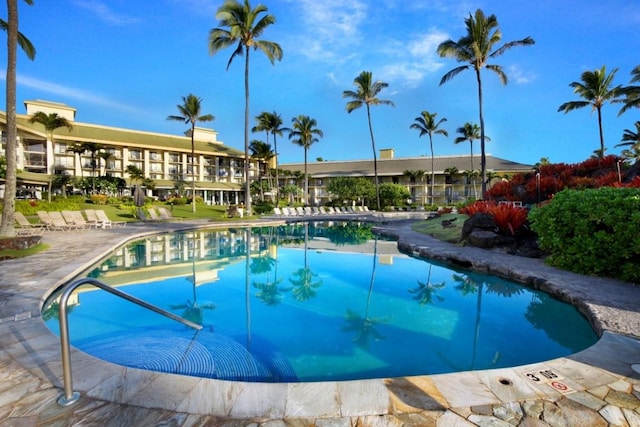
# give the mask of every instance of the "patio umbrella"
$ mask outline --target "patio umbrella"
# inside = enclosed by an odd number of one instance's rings
[[[137,214],[138,218],[144,220],[145,218],[144,211],[143,213],[142,207],[145,203],[145,197],[144,192],[140,186],[141,185],[136,185],[134,191],[133,196],[135,205],[137,208]]]

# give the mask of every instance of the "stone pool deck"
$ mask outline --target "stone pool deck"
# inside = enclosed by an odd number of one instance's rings
[[[56,403],[63,390],[59,340],[45,327],[40,317],[40,308],[46,296],[88,264],[104,256],[114,247],[134,236],[149,233],[215,225],[203,222],[183,222],[129,225],[120,229],[45,233],[43,241],[52,246],[48,251],[27,258],[0,262],[0,426],[242,426],[265,427],[502,426],[640,426],[640,374],[631,367],[640,365],[640,287],[605,279],[586,277],[549,268],[539,261],[473,248],[463,248],[447,244],[413,232],[409,221],[396,221],[387,217],[379,226],[382,233],[399,237],[399,248],[405,252],[473,268],[516,279],[573,303],[590,319],[601,338],[594,346],[576,355],[513,368],[415,377],[360,381],[290,384],[256,384],[202,379],[149,372],[112,365],[77,351],[72,351],[74,390],[81,392],[80,401],[63,408]]]

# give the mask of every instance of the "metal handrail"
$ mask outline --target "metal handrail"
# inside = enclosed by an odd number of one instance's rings
[[[63,375],[64,394],[59,398],[58,403],[62,406],[68,406],[76,402],[80,398],[80,393],[73,391],[69,339],[67,302],[72,292],[81,285],[92,285],[119,297],[190,327],[198,330],[202,329],[202,326],[153,305],[92,278],[83,278],[69,284],[64,287],[60,297],[59,310],[59,318]]]

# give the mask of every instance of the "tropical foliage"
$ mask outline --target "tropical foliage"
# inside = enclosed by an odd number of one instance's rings
[[[282,60],[282,49],[277,43],[259,39],[265,30],[276,22],[275,16],[267,14],[268,8],[259,3],[254,9],[250,5],[249,0],[244,0],[242,4],[235,0],[225,0],[224,4],[217,10],[216,17],[219,21],[219,26],[210,31],[209,40],[209,53],[214,55],[221,50],[231,46],[236,46],[227,64],[227,71],[235,57],[244,55],[245,59],[244,74],[245,102],[244,127],[244,149],[245,203],[248,215],[252,214],[251,203],[251,196],[249,170],[249,102],[250,98],[249,85],[249,76],[250,54],[251,50],[259,50],[264,53],[272,64],[277,60]]]
[[[293,125],[289,132],[289,139],[295,144],[304,148],[304,172],[305,182],[303,203],[308,204],[309,202],[308,180],[307,165],[307,153],[312,144],[319,141],[318,137],[323,137],[323,132],[317,128],[317,124],[316,120],[308,116],[300,115],[292,119]]]
[[[350,113],[364,105],[366,108],[369,130],[372,146],[374,165],[374,172],[376,192],[377,209],[381,210],[380,189],[377,168],[377,158],[376,149],[371,119],[370,106],[375,105],[395,105],[391,101],[378,98],[379,93],[389,85],[381,81],[373,81],[372,72],[368,71],[363,71],[353,80],[357,90],[345,90],[342,97],[350,99],[346,106],[347,113]]]
[[[482,192],[483,196],[486,191],[486,177],[485,128],[483,108],[483,98],[481,70],[485,68],[497,74],[502,84],[507,84],[508,79],[502,67],[495,64],[488,64],[488,61],[502,54],[513,47],[531,45],[535,43],[531,37],[527,37],[521,40],[508,42],[499,47],[495,48],[502,38],[497,19],[495,15],[486,16],[479,8],[474,15],[470,15],[465,21],[467,33],[457,41],[449,40],[444,41],[438,46],[437,51],[440,56],[452,58],[467,64],[455,68],[446,73],[440,81],[440,85],[444,84],[463,71],[471,69],[475,72],[478,85],[479,115],[480,129],[481,159]]]
[[[634,283],[640,283],[640,246],[636,240],[640,227],[640,188],[599,188],[580,190],[565,190],[555,195],[551,202],[530,212],[531,227],[538,234],[540,247],[550,253],[547,262],[560,268],[583,274],[614,277]]]
[[[604,186],[621,187],[640,187],[640,177],[634,174],[631,167],[616,156],[610,155],[603,158],[593,157],[582,162],[574,164],[567,164],[561,163],[540,165],[536,171],[516,174],[493,185],[487,192],[488,199],[499,200],[521,201],[526,204],[532,204],[541,202],[551,198],[557,193],[565,189],[573,189],[596,188]]]
[[[604,157],[605,151],[605,147],[602,124],[602,107],[608,102],[615,102],[622,96],[621,86],[617,86],[613,87],[613,80],[618,69],[617,68],[608,73],[606,71],[604,64],[601,69],[597,69],[593,71],[586,71],[582,73],[580,82],[576,81],[568,85],[574,89],[574,93],[580,96],[584,100],[565,102],[557,110],[565,113],[584,107],[591,106],[592,110],[596,110],[598,119],[600,144],[600,149],[596,151],[599,157]]]
[[[171,115],[167,117],[167,120],[181,121],[191,126],[190,132],[191,140],[191,164],[192,186],[192,196],[195,200],[196,190],[196,169],[195,146],[195,129],[197,122],[208,122],[214,120],[214,116],[210,114],[201,115],[201,107],[202,99],[192,94],[190,94],[181,98],[183,103],[176,106],[179,112],[179,115]],[[192,203],[192,209],[195,214],[196,211],[196,203]]]
[[[437,113],[431,113],[427,111],[422,111],[420,115],[415,118],[415,123],[411,124],[410,128],[418,130],[420,137],[427,135],[429,136],[429,142],[431,157],[431,204],[434,204],[434,192],[435,178],[434,157],[433,142],[432,138],[434,134],[439,134],[444,136],[448,136],[448,132],[444,129],[439,128],[441,124],[447,121],[445,117],[436,121]]]

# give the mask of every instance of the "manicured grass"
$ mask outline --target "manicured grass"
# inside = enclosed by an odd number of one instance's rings
[[[419,222],[415,223],[412,227],[414,231],[432,236],[436,239],[452,243],[460,243],[463,223],[468,217],[467,215],[459,214],[443,214],[443,215]],[[450,227],[443,227],[443,221],[450,221]]]
[[[0,259],[13,258],[19,258],[28,256],[36,254],[40,252],[48,250],[51,246],[48,244],[40,243],[28,249],[20,250],[12,249],[8,249],[0,250]]]
[[[163,206],[170,211],[174,217],[188,219],[206,219],[218,221],[227,220],[231,221],[237,218],[227,218],[226,214],[227,206],[210,206],[202,204],[196,205],[196,213],[192,213],[192,205],[178,205],[172,206],[162,203],[156,203],[151,206],[156,207]],[[135,207],[127,207],[123,209],[116,205],[97,205],[89,203],[82,203],[79,209],[100,209],[104,210],[109,218],[113,220],[132,222],[139,221],[134,215]]]

